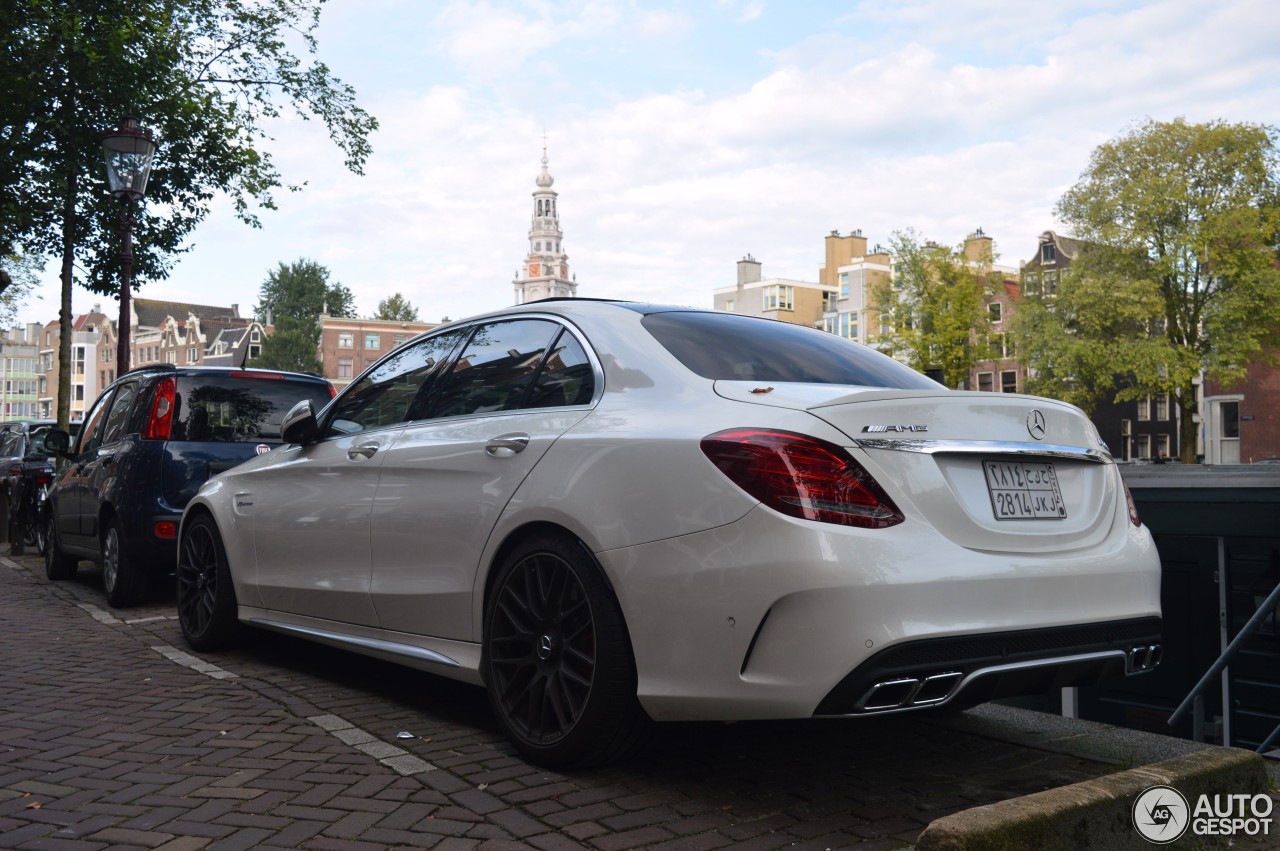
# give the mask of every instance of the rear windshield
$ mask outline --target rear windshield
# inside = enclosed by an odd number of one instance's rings
[[[171,440],[219,442],[246,442],[279,441],[281,420],[295,404],[303,399],[310,399],[317,412],[332,399],[326,384],[283,377],[266,378],[250,377],[252,373],[215,375],[181,375],[177,377],[175,406]]]
[[[687,368],[707,379],[793,383],[837,384],[902,389],[940,389],[938,384],[904,365],[869,348],[838,336],[798,325],[725,313],[695,312],[666,312],[647,315],[642,321],[645,328]]]

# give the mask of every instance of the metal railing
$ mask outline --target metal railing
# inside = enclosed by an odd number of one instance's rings
[[[1280,584],[1277,585],[1267,597],[1207,671],[1166,722],[1171,726],[1177,724],[1191,707],[1198,703],[1199,707],[1203,706],[1202,693],[1217,676],[1229,665],[1245,642],[1253,635],[1269,615],[1273,613],[1280,602]],[[1274,743],[1280,740],[1280,726],[1277,727],[1256,751],[1263,754]],[[1229,710],[1224,706],[1224,712]]]

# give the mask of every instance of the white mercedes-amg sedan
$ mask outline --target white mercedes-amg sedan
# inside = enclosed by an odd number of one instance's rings
[[[1059,401],[1011,394],[951,391],[867,347],[810,328],[730,313],[571,298],[536,302],[445,325],[405,344],[364,372],[320,412],[301,402],[284,421],[283,446],[211,479],[188,505],[181,526],[177,578],[180,625],[195,650],[215,649],[255,626],[296,635],[485,686],[497,719],[527,759],[554,767],[599,763],[627,752],[651,719],[774,719],[919,711],[1096,682],[1152,669],[1160,658],[1160,564],[1110,454],[1083,412]]]

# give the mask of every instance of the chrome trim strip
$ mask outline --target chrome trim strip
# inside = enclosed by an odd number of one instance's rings
[[[309,627],[299,626],[261,618],[250,618],[245,622],[251,625],[309,638],[326,640],[342,645],[349,645],[375,651],[453,667],[461,667],[460,663],[442,654],[428,649],[400,643],[345,634]]]
[[[1063,445],[1007,441],[983,441],[916,439],[857,439],[853,443],[860,448],[912,452],[926,454],[963,454],[1018,455],[1060,458],[1098,463],[1114,463],[1111,455],[1100,450]]]

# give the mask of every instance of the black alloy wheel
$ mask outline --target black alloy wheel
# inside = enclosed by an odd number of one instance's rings
[[[489,603],[482,665],[495,714],[525,756],[538,763],[560,767],[594,764],[618,757],[629,750],[649,724],[637,701],[634,661],[620,607],[589,554],[578,542],[548,535],[519,548],[504,562]]]
[[[179,555],[176,573],[178,614],[181,628],[188,643],[197,650],[212,650],[230,646],[238,635],[237,604],[223,543],[215,522],[208,514],[197,516],[185,525],[179,547]]]

